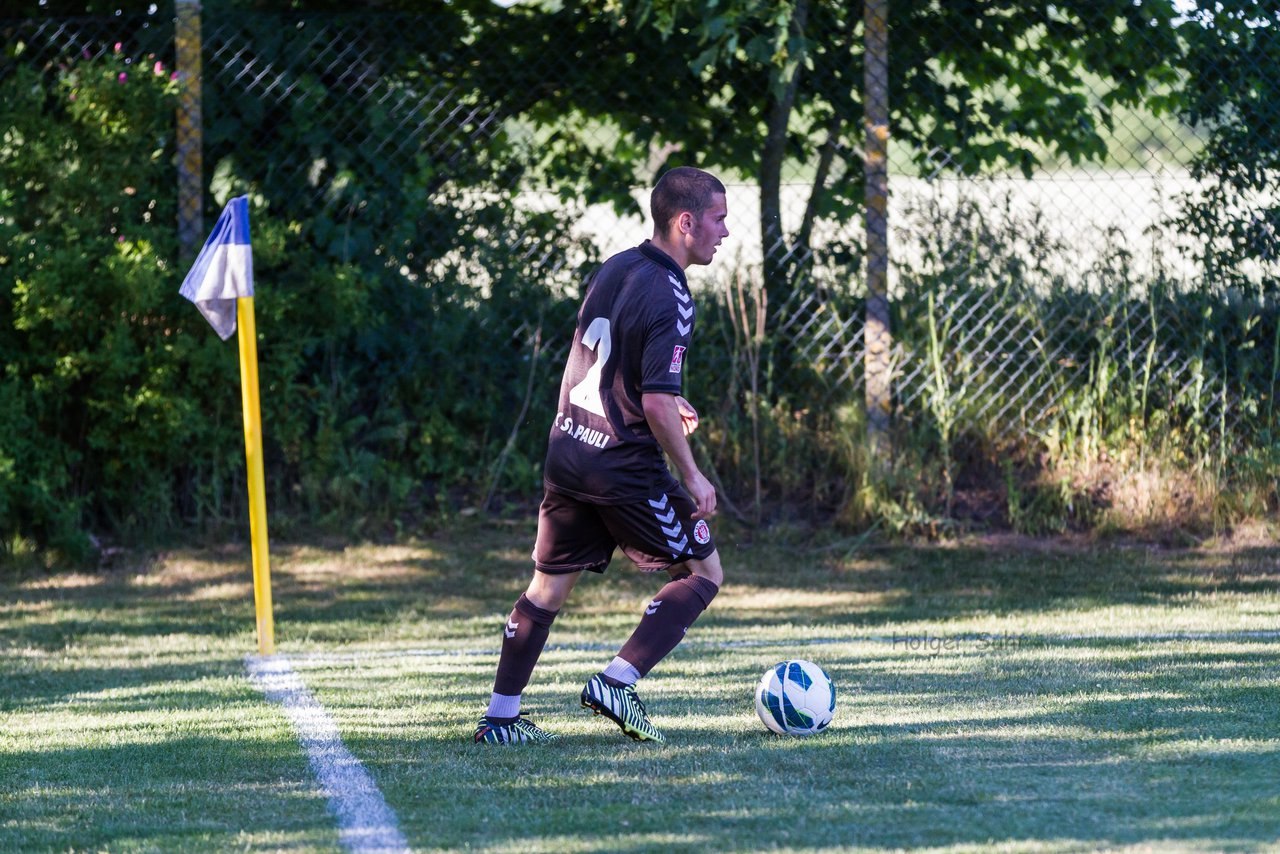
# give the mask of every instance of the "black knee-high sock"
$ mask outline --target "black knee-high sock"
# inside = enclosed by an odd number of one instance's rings
[[[655,596],[647,608],[639,624],[618,655],[637,669],[643,677],[660,661],[678,645],[687,630],[710,603],[718,591],[718,585],[700,576],[689,575],[670,581]]]
[[[505,626],[501,652],[493,693],[515,696],[521,694],[527,685],[549,634],[549,629],[558,613],[537,607],[523,593],[517,601]]]

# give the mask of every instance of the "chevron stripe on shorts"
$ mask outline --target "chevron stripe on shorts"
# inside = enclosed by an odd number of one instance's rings
[[[664,493],[656,499],[649,499],[648,503],[653,510],[653,514],[659,525],[661,531],[665,537],[667,546],[671,549],[672,557],[677,558],[687,550],[689,541],[681,522],[677,517],[675,508],[671,505],[669,496]]]

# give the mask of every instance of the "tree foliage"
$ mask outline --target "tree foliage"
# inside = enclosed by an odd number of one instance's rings
[[[176,89],[163,65],[127,62],[119,52],[102,58],[68,58],[47,88],[39,74],[21,66],[3,82],[4,97],[0,101],[0,260],[0,360],[5,372],[0,381],[0,514],[5,542],[19,533],[78,555],[88,548],[82,526],[86,513],[101,512],[103,523],[136,530],[163,524],[173,505],[172,496],[150,473],[171,468],[184,453],[184,444],[209,439],[183,386],[210,366],[207,352],[181,332],[190,324],[170,286],[173,235],[154,225],[174,218],[171,119]]]
[[[1275,94],[1275,69],[1280,67],[1280,4],[1257,0],[1223,0],[1210,9],[1198,10],[1181,29],[1187,40],[1186,75],[1181,110],[1187,121],[1208,130],[1207,146],[1193,164],[1192,173],[1202,188],[1184,199],[1185,211],[1178,224],[1192,239],[1191,247],[1213,284],[1239,288],[1252,293],[1275,293],[1280,280],[1280,181],[1280,101]]]
[[[231,194],[251,196],[268,478],[275,531],[290,520],[358,535],[387,531],[501,486],[521,495],[536,491],[545,425],[518,413],[545,409],[555,386],[555,347],[571,325],[574,290],[594,251],[571,231],[581,204],[604,201],[634,211],[633,189],[672,164],[698,164],[761,189],[766,284],[773,300],[809,285],[817,264],[852,272],[860,260],[857,237],[814,239],[818,222],[854,223],[862,211],[863,6],[826,0],[608,0],[501,7],[487,0],[385,0],[364,16],[337,16],[347,4],[289,0],[205,0],[206,50],[222,35],[235,50],[205,64],[205,161],[210,187],[207,223]],[[239,529],[244,506],[235,349],[218,341],[176,291],[183,275],[175,239],[175,82],[153,57],[111,49],[121,36],[103,34],[91,51],[35,61],[11,39],[0,76],[0,542],[25,538],[73,555],[87,553],[90,531],[136,541],[175,531]],[[1011,1],[893,0],[890,6],[889,98],[893,139],[926,171],[1034,170],[1045,157],[1079,163],[1100,158],[1113,109],[1140,104],[1182,111],[1211,130],[1211,152],[1197,167],[1210,193],[1187,228],[1227,254],[1274,260],[1275,117],[1261,72],[1274,62],[1273,27],[1238,0],[1212,21],[1176,24],[1164,1],[1068,0],[1045,8]],[[841,450],[823,444],[780,492],[790,503],[845,490],[840,476],[813,483]],[[49,0],[39,14],[132,11],[158,32],[152,3]],[[778,404],[778,470],[795,461],[799,431],[786,400]],[[809,190],[803,215],[783,221],[782,186],[803,181]],[[699,354],[734,340],[710,311]],[[519,196],[530,185],[554,190],[563,204],[548,211]],[[1191,56],[1186,101],[1151,96],[1173,90],[1182,56]],[[128,18],[111,15],[101,25],[124,32]],[[794,375],[785,393],[809,400]],[[849,432],[830,419],[826,439]]]
[[[511,113],[557,129],[549,155],[556,180],[578,175],[574,188],[586,195],[601,195],[603,179],[648,181],[654,168],[682,163],[709,166],[759,185],[762,196],[760,226],[768,286],[779,290],[798,277],[811,258],[814,220],[854,218],[862,205],[863,5],[833,0],[594,0],[549,11],[517,7],[504,20],[487,23],[481,39],[510,48],[512,58],[532,76],[554,55],[575,75],[551,91],[533,82],[499,98]],[[1102,158],[1113,108],[1138,103],[1175,79],[1180,46],[1171,5],[1160,0],[1067,0],[1046,8],[1016,0],[914,0],[889,4],[891,134],[927,172],[941,167],[967,173],[1015,167],[1028,175],[1046,155],[1078,163]],[[628,144],[607,152],[563,120],[564,108],[615,128]],[[784,229],[780,196],[782,182],[804,179],[810,183],[806,210],[796,225]],[[598,126],[580,121],[578,128],[595,132]]]
[[[527,387],[554,391],[553,365],[536,353],[541,327],[558,330],[573,317],[568,300],[554,295],[593,254],[568,235],[569,219],[516,207],[510,195],[497,194],[478,204],[474,188],[500,186],[520,164],[477,147],[464,122],[446,144],[406,157],[370,156],[350,130],[357,125],[392,146],[403,131],[397,116],[350,95],[350,74],[389,76],[399,88],[427,87],[434,75],[400,40],[373,35],[354,50],[379,65],[334,64],[327,73],[301,76],[298,101],[224,96],[206,84],[205,155],[212,190],[207,223],[233,193],[250,195],[268,484],[275,532],[288,533],[288,523],[367,535],[421,523],[420,513],[452,510],[485,489],[523,493],[536,489],[541,430],[522,431],[498,481],[495,464]],[[186,268],[177,258],[174,123],[178,84],[156,58],[110,47],[127,25],[106,19],[99,40],[78,54],[40,63],[9,62],[0,76],[0,441],[0,547],[25,541],[77,560],[90,553],[91,534],[134,542],[156,541],[181,531],[220,532],[244,519],[243,465],[235,346],[220,342],[178,290]],[[278,36],[289,29],[263,17],[246,38],[258,67],[277,66],[296,48]]]

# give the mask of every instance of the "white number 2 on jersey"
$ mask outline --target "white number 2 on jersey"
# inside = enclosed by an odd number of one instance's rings
[[[582,344],[597,353],[597,359],[588,371],[583,379],[569,391],[569,402],[602,417],[606,415],[601,397],[600,385],[603,367],[610,357],[612,349],[609,318],[597,317],[590,322],[582,338]]]

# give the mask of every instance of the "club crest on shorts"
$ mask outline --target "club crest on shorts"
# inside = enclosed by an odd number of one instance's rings
[[[669,373],[682,373],[683,357],[687,347],[677,344],[674,348],[673,355],[669,369]]]
[[[700,520],[694,525],[693,535],[695,540],[700,544],[705,544],[709,542],[711,538],[711,534],[709,526],[705,520]]]

